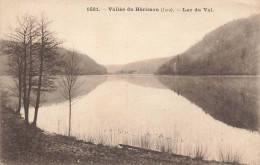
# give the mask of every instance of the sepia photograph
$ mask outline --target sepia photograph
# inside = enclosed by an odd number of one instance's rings
[[[141,165],[162,164],[185,165],[260,165],[260,0],[107,0],[0,0],[0,165],[30,165],[121,164]]]

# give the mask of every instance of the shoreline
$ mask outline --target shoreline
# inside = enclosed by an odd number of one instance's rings
[[[12,110],[1,107],[1,147],[1,163],[6,164],[225,164],[221,162],[202,160],[198,160],[185,156],[150,151],[123,147],[112,147],[94,144],[80,140],[76,140],[76,138],[55,134],[49,134],[38,128],[24,123],[23,118]]]

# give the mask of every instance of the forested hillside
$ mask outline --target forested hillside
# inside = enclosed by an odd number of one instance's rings
[[[80,59],[79,67],[81,68],[82,72],[82,74],[87,75],[105,74],[107,73],[107,71],[105,67],[99,64],[98,64],[92,59],[88,56],[84,54],[78,53],[76,52],[77,55]],[[59,48],[58,52],[66,58],[66,56],[70,55],[73,52],[71,51],[63,48]]]
[[[183,53],[176,56],[172,59],[166,63],[161,66],[156,73],[159,74],[186,75],[255,75],[259,74],[258,69],[259,56],[260,50],[259,48],[260,44],[259,39],[260,33],[260,22],[259,15],[255,15],[248,18],[241,19],[233,21],[224,25],[223,25],[205,36],[202,40]]]
[[[95,61],[88,56],[83,54],[77,53],[76,53],[79,57],[80,58],[80,62],[79,65],[82,71],[82,74],[88,75],[101,74],[106,74],[107,72],[105,67],[96,63]],[[8,75],[8,57],[1,54],[0,55],[0,75]],[[58,53],[64,57],[62,58],[64,58],[73,52],[66,49],[62,48],[58,48]]]

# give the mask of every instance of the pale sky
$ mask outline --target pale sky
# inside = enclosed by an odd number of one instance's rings
[[[92,58],[97,62],[104,65],[113,64],[123,64],[140,60],[147,59],[173,56],[183,52],[200,40],[209,32],[222,25],[230,21],[240,18],[245,18],[260,11],[260,0],[170,0],[161,1],[157,0],[134,1],[104,0],[30,0],[0,0],[0,38],[4,37],[9,30],[10,26],[15,27],[16,17],[26,13],[38,16],[44,11],[45,15],[52,21],[52,25],[51,29],[56,32],[59,39],[64,41],[62,45],[63,47],[77,50],[82,53],[86,54]],[[136,7],[171,8],[175,9],[189,8],[193,9],[198,8],[213,8],[215,12],[185,12],[175,11],[170,13],[154,12],[112,12],[108,11],[108,7]],[[96,6],[105,10],[97,12],[90,12],[86,11],[86,7],[94,7]]]

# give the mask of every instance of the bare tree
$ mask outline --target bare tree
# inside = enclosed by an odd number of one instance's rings
[[[15,79],[16,85],[15,85],[19,92],[13,92],[17,95],[19,100],[17,112],[20,112],[21,106],[23,101],[25,118],[25,122],[29,124],[29,106],[33,103],[35,103],[35,111],[33,124],[36,125],[37,120],[38,110],[40,106],[41,98],[41,94],[44,92],[50,92],[56,89],[54,83],[56,76],[59,71],[61,67],[61,57],[56,51],[60,42],[57,42],[54,36],[54,33],[49,30],[49,25],[50,23],[47,18],[42,15],[41,19],[39,21],[33,16],[26,15],[19,19],[18,20],[18,25],[8,38],[8,40],[3,40],[3,47],[1,50],[4,54],[9,55],[9,60],[10,72]]]
[[[29,41],[28,50],[28,81],[27,98],[26,107],[28,110],[29,112],[29,108],[31,100],[31,93],[34,82],[33,81],[33,76],[37,75],[37,71],[35,69],[34,65],[33,65],[37,58],[37,47],[39,39],[39,30],[37,24],[37,20],[31,16],[27,19],[29,19],[29,28],[28,37]]]
[[[59,82],[61,87],[61,93],[63,97],[69,101],[69,129],[68,136],[70,136],[71,132],[71,118],[72,104],[72,100],[76,95],[81,84],[78,81],[78,79],[80,75],[80,70],[78,66],[78,65],[80,61],[79,57],[76,55],[74,49],[70,55],[69,55],[65,61],[64,75],[62,75]]]
[[[55,91],[56,87],[54,82],[56,78],[56,74],[59,72],[61,64],[59,54],[57,53],[57,49],[60,42],[58,42],[54,36],[54,33],[49,30],[50,23],[47,18],[46,18],[43,14],[39,23],[40,39],[40,40],[38,44],[38,57],[36,61],[37,74],[37,78],[36,79],[37,83],[35,89],[36,93],[35,110],[33,123],[36,127],[38,112],[40,106],[41,98],[41,94],[44,92],[50,92]]]
[[[20,33],[22,36],[21,48],[22,56],[22,61],[21,61],[23,69],[22,75],[22,79],[23,95],[23,101],[25,117],[25,122],[28,123],[29,123],[29,117],[28,119],[29,113],[29,108],[27,108],[27,103],[29,100],[29,98],[27,98],[27,78],[28,70],[27,66],[28,62],[27,60],[28,56],[28,48],[29,42],[28,38],[29,28],[28,16],[25,16],[22,21],[18,20],[20,29],[16,29],[20,31],[17,32]]]
[[[31,88],[31,82],[32,74],[31,74],[33,69],[32,64],[33,60],[32,55],[33,57],[33,48],[36,42],[37,37],[36,19],[31,16],[26,15],[17,19],[18,25],[8,38],[10,38],[6,41],[3,41],[4,44],[3,53],[9,55],[9,60],[10,72],[14,78],[17,78],[16,85],[18,88],[18,107],[17,112],[20,112],[22,99],[23,101],[24,110],[25,116],[25,122],[28,123],[29,108]]]

